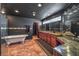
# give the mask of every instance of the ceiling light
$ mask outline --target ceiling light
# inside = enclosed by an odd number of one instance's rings
[[[4,12],[6,11],[1,11],[2,14],[6,13]]]
[[[14,11],[17,13],[19,13],[19,11],[17,10]]]
[[[40,3],[39,2],[38,7],[42,7],[42,4]]]
[[[33,14],[34,17],[36,14],[36,12],[32,12]]]
[[[5,14],[5,11],[7,11],[3,8],[2,7],[1,13],[4,14]]]
[[[36,14],[33,14],[34,17]]]

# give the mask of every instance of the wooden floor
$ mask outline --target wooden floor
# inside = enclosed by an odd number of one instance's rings
[[[2,49],[1,53],[2,51],[2,55],[9,56],[47,56],[47,55],[44,51],[38,44],[36,41],[38,38],[35,36],[33,36],[32,40],[25,40],[25,41],[24,45],[23,43],[12,44],[7,47],[5,46],[7,45],[2,45],[1,49],[2,47]]]

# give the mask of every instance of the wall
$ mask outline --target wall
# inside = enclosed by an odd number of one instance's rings
[[[8,25],[7,27],[7,21],[8,21],[6,17],[6,15],[4,15],[0,14],[0,33],[1,37],[9,35],[8,34],[7,29]],[[3,44],[5,41],[6,40],[1,39],[0,43]]]
[[[7,24],[8,21],[6,17],[6,15],[2,15],[1,13],[0,18],[0,20],[1,24],[0,22],[1,26],[1,36],[7,36],[8,32],[7,34],[7,29],[8,25],[7,27],[8,23]]]
[[[25,25],[30,25],[31,29],[32,27],[34,22],[36,22],[40,23],[40,21],[36,19],[28,18],[20,17],[7,15],[9,16],[7,16],[8,20],[8,24],[9,28],[25,28],[23,29],[9,29],[8,31],[8,35],[15,35],[22,34],[26,34],[25,29],[26,31]]]

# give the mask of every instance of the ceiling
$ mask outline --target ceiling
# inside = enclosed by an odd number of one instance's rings
[[[41,3],[42,5],[42,7],[38,7],[38,5],[37,7],[38,3],[2,3],[1,5],[3,10],[3,7],[6,12],[6,14],[11,15],[18,16],[22,17],[33,18],[41,20],[47,17],[60,11],[65,8],[70,4],[66,3]],[[32,12],[33,14],[33,11],[36,12],[36,16],[33,16]],[[14,12],[14,10],[19,10],[19,13]]]

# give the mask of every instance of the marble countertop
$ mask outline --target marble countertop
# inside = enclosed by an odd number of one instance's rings
[[[79,42],[73,40],[72,37],[75,35],[70,32],[61,33],[64,35],[62,36],[57,36],[57,38],[61,40],[66,44],[60,45],[54,48],[55,52],[56,51],[63,56],[79,56]],[[54,33],[50,31],[39,31],[42,32],[49,33],[52,34],[56,34]],[[69,37],[64,37],[67,36]],[[55,33],[57,34],[59,33]]]
[[[62,37],[58,37],[59,39],[64,41],[65,43],[65,44],[55,47],[55,50],[59,52],[61,55],[66,56],[79,56],[79,42],[74,41],[69,38]],[[60,51],[61,51],[61,52],[60,53]]]

